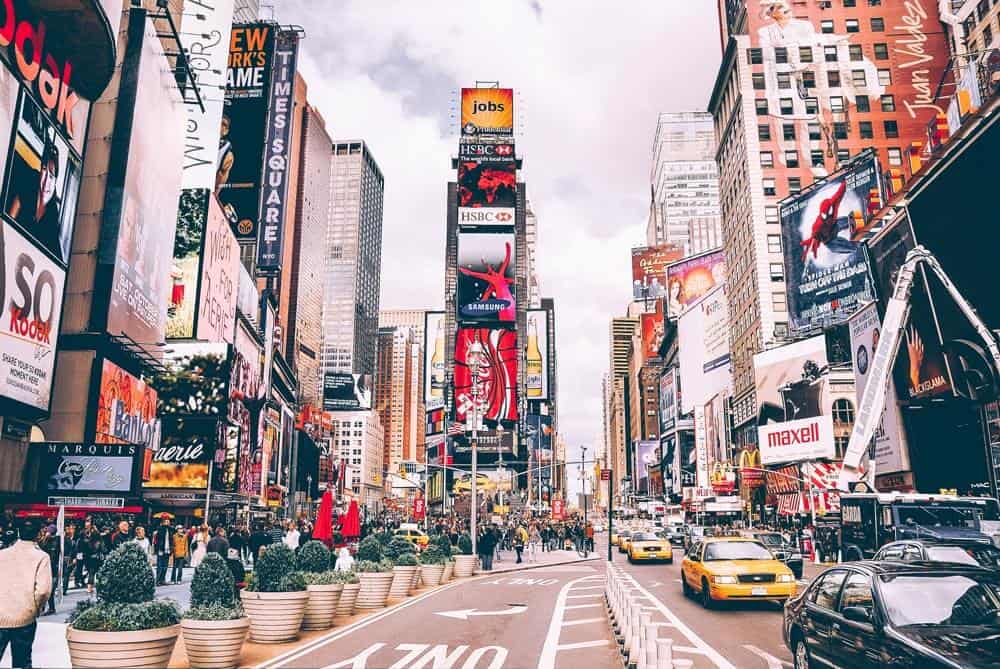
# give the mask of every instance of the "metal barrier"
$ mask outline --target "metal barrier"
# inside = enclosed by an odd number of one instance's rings
[[[605,595],[608,615],[613,635],[617,643],[625,666],[629,669],[676,669],[693,667],[693,661],[688,659],[673,659],[673,639],[659,637],[661,624],[653,623],[652,616],[642,604],[643,595],[638,591],[635,579],[620,567],[611,563],[606,563]]]

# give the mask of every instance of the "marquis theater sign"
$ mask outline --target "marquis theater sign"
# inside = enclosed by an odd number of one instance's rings
[[[47,494],[115,494],[122,496],[134,494],[137,488],[139,468],[143,458],[143,446],[134,444],[112,444],[69,442],[45,442],[32,444],[32,459],[38,463],[36,491]]]

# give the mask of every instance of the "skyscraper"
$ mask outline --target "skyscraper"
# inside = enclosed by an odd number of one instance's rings
[[[327,244],[324,289],[322,368],[323,373],[339,372],[344,373],[371,374],[375,373],[380,285],[384,182],[383,174],[363,140],[336,140],[333,145],[332,167],[333,197],[332,213],[326,237]]]

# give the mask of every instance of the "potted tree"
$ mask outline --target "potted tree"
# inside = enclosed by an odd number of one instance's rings
[[[455,564],[452,555],[453,555],[452,546],[449,536],[445,534],[441,534],[436,537],[434,542],[441,550],[446,557],[445,567],[442,576],[441,583],[445,583],[451,579],[454,571]]]
[[[424,584],[431,587],[439,585],[444,569],[444,564],[447,559],[438,546],[429,546],[420,556],[419,560],[421,564],[421,578]]]
[[[309,597],[303,575],[296,571],[296,558],[292,550],[283,544],[271,544],[264,550],[246,587],[240,594],[243,605],[250,618],[250,639],[259,643],[279,643],[296,638],[298,633]]]
[[[195,570],[191,585],[191,607],[181,620],[181,629],[190,665],[194,668],[207,667],[226,669],[238,667],[243,645],[250,623],[236,597],[236,588],[234,578],[225,560],[217,553],[208,553]]]
[[[352,571],[346,572],[337,572],[337,580],[343,584],[343,588],[341,594],[336,610],[335,617],[347,617],[353,614],[360,588],[360,581],[356,572]]]
[[[366,560],[359,561],[355,566],[360,582],[360,589],[355,607],[359,610],[369,610],[381,608],[386,605],[392,583],[394,579],[393,566],[392,560],[384,559],[377,562]]]
[[[417,570],[417,563],[414,552],[415,548],[412,543],[400,537],[395,537],[385,549],[385,556],[394,562],[393,572],[394,576],[389,595],[393,599],[403,598],[408,595],[414,581],[414,575]]]
[[[473,574],[476,564],[476,557],[472,552],[472,544],[471,539],[468,534],[462,534],[459,538],[458,543],[458,547],[462,554],[455,556],[455,562],[454,575],[457,577],[468,577]]]
[[[154,599],[155,579],[148,557],[137,543],[126,543],[111,552],[96,575],[97,601],[80,602],[70,618],[66,633],[72,667],[119,667],[166,668],[180,632],[180,611],[174,602]]]
[[[306,582],[309,595],[301,629],[306,630],[322,630],[330,628],[344,585],[330,569],[331,558],[329,549],[320,541],[314,540],[306,543],[300,550],[298,556],[298,565]]]

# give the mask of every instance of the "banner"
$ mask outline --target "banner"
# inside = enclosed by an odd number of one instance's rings
[[[547,462],[552,462],[554,429],[551,415],[529,414],[526,419],[527,429],[526,434],[528,438],[532,456],[536,461]]]
[[[424,366],[423,380],[424,384],[423,397],[426,410],[430,411],[444,406],[446,382],[445,339],[445,312],[425,312],[423,352],[424,358],[423,362]]]
[[[370,375],[342,373],[325,373],[323,384],[323,411],[346,411],[369,410],[372,406],[372,384]]]
[[[873,214],[881,208],[882,196],[878,159],[874,154],[827,179],[824,183],[783,201],[780,211],[789,320],[790,328],[800,331],[843,321],[862,304],[875,298],[873,282],[864,241],[869,235]]]
[[[425,499],[421,496],[416,496],[413,498],[412,509],[412,513],[413,519],[418,521],[423,519],[425,516]]]
[[[144,451],[142,445],[130,444],[105,444],[70,442],[40,442],[31,445],[33,459],[38,459],[37,489],[33,492],[52,494],[71,494],[86,493],[94,495],[132,495],[137,491]]]
[[[153,455],[149,479],[143,483],[143,488],[174,488],[207,489],[209,465],[215,455],[217,447],[222,442],[220,420],[215,417],[164,415],[163,420],[163,437],[159,448]]]
[[[635,442],[634,455],[634,472],[635,490],[637,494],[649,494],[649,468],[659,465],[659,459],[657,452],[659,445],[659,441],[650,440]]]
[[[458,234],[457,316],[459,323],[491,324],[504,324],[513,326],[516,322],[515,281],[515,235],[511,233],[486,233],[470,234]]]
[[[515,331],[478,328],[458,328],[455,348],[454,378],[455,392],[455,419],[466,426],[466,431],[471,431],[475,417],[480,427],[484,425],[492,427],[501,422],[511,426],[518,418],[517,395],[517,372],[518,358],[517,335]]]
[[[714,250],[700,255],[689,257],[671,264],[667,268],[667,316],[674,320],[688,307],[695,303],[712,288],[725,282],[726,278],[725,253],[721,250]]]
[[[696,304],[683,313],[677,321],[680,378],[683,382],[683,392],[678,410],[682,414],[690,413],[714,395],[731,386],[728,307],[724,284],[713,289]]]
[[[663,339],[664,335],[664,325],[663,304],[658,299],[654,313],[643,313],[640,318],[643,359],[648,360],[658,357],[659,346]]]
[[[818,458],[835,458],[835,452],[832,415],[817,415],[812,417],[758,426],[758,440],[761,456],[761,462],[765,465],[812,460]]]
[[[215,197],[210,195],[201,266],[198,301],[199,308],[196,333],[197,338],[203,341],[232,343],[234,338],[240,260],[239,246],[229,226]]]
[[[157,391],[105,358],[102,364],[95,431],[95,441],[100,444],[140,444],[145,446],[148,453],[155,453],[160,441],[160,427],[157,415]]]
[[[632,265],[633,300],[659,299],[667,297],[667,266],[672,263],[681,259],[684,255],[683,249],[668,244],[656,247],[639,247],[631,249]]]
[[[659,424],[661,436],[673,429],[676,423],[676,413],[677,405],[675,401],[675,382],[677,367],[670,367],[661,373],[659,385]]]
[[[513,135],[514,120],[513,111],[513,88],[461,88],[461,135],[463,140],[468,138],[474,141],[483,136],[492,136],[509,137]]]
[[[277,34],[274,56],[273,77],[271,85],[270,103],[264,159],[263,188],[257,248],[257,269],[259,274],[270,275],[277,274],[281,267],[284,224],[287,206],[287,194],[294,106],[294,88],[299,40],[299,33],[290,31],[282,31]]]
[[[549,369],[550,363],[548,329],[548,311],[541,309],[530,309],[527,313],[528,341],[525,356],[525,393],[528,400],[546,400],[550,398],[549,383]]]
[[[828,403],[825,398],[826,382],[819,373],[828,366],[825,337],[818,336],[756,354],[753,359],[758,410],[758,425],[819,415]]]
[[[255,497],[261,494],[261,466],[263,459],[261,432],[262,411],[258,409],[252,412],[249,407],[253,407],[267,388],[262,383],[261,346],[251,334],[242,320],[237,320],[235,336],[230,355],[230,368],[228,414],[229,422],[239,426],[239,459],[237,470],[239,494]]]
[[[506,208],[508,213],[516,206],[517,181],[516,176],[516,164],[512,155],[509,160],[499,160],[485,161],[478,159],[459,161],[457,173],[458,208],[499,208]],[[506,225],[513,225],[512,221]]]

